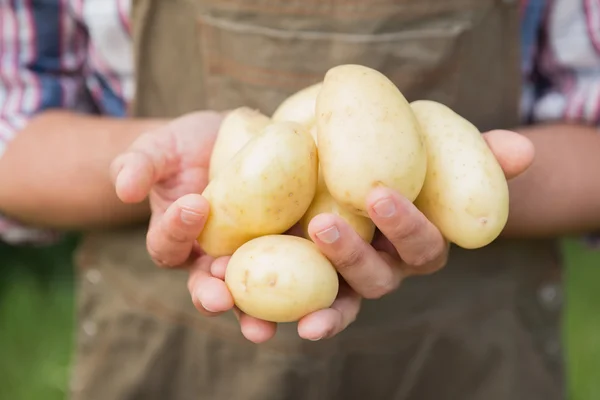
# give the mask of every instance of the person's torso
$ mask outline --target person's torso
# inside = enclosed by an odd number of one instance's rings
[[[344,63],[360,63],[380,70],[390,77],[410,100],[425,98],[443,102],[477,124],[480,129],[509,128],[517,125],[521,79],[519,61],[519,3],[512,1],[488,0],[450,0],[396,1],[392,0],[291,2],[276,0],[172,0],[137,0],[132,10],[137,92],[132,108],[133,116],[177,116],[187,112],[207,108],[220,110],[245,105],[270,113],[287,95],[321,79],[327,68]],[[538,340],[536,346],[548,347],[548,358],[558,363],[555,349],[560,296],[538,296],[558,289],[561,275],[554,241],[499,241],[475,252],[452,248],[448,267],[432,276],[408,279],[397,292],[377,301],[365,302],[358,320],[324,351],[346,346],[375,352],[382,343],[390,344],[402,332],[433,332],[448,326],[469,325],[487,315],[520,315]],[[231,315],[206,320],[193,308],[185,283],[186,273],[160,270],[150,262],[145,245],[145,227],[137,229],[92,234],[82,248],[81,259],[101,270],[105,281],[116,287],[133,303],[203,329],[215,330],[225,337],[237,337],[240,331]],[[291,325],[286,325],[269,345],[275,348],[304,347]]]

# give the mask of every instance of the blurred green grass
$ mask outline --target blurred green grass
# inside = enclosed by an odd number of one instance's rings
[[[74,235],[58,245],[48,248],[12,248],[0,245],[0,344],[0,400],[64,400],[68,385],[74,327],[74,292],[71,253],[78,240]],[[575,240],[564,240],[564,249],[567,262],[566,281],[567,298],[564,329],[567,351],[570,400],[600,400],[600,312],[600,251],[592,252]]]
[[[566,293],[564,335],[567,351],[569,390],[569,400],[595,400],[600,399],[600,267],[600,251],[587,249],[580,241],[570,239],[564,241],[563,247],[567,265],[565,277],[566,283],[565,289]]]
[[[44,248],[13,248],[0,244],[0,389],[0,400],[64,400],[67,393],[74,327],[74,287],[71,254],[77,242],[77,236],[70,236],[58,245]]]

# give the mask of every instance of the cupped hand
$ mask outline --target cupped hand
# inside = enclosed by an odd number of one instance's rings
[[[115,159],[111,166],[111,175],[117,195],[124,203],[138,203],[148,198],[152,213],[147,238],[148,251],[155,262],[161,266],[179,266],[186,262],[194,249],[195,238],[200,233],[209,209],[208,202],[200,195],[208,183],[208,171],[212,149],[223,117],[220,113],[203,111],[189,114],[174,120],[142,135],[122,154]]]
[[[196,241],[202,230],[209,212],[209,204],[201,194],[208,184],[208,171],[213,147],[224,115],[216,112],[203,111],[188,114],[141,135],[127,150],[113,161],[110,172],[117,195],[124,203],[137,203],[148,199],[152,212],[147,235],[147,249],[152,259],[160,268],[188,268],[190,273],[189,285],[194,304],[204,315],[215,315],[233,308],[233,300],[223,280],[209,274],[213,259],[202,253]],[[205,308],[200,299],[207,299]]]

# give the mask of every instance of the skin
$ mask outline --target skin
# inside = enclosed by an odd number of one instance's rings
[[[117,197],[107,171],[115,157],[129,147],[140,134],[164,123],[160,120],[116,119],[82,115],[61,111],[48,111],[33,118],[8,146],[5,152],[0,158],[0,209],[2,213],[32,225],[67,230],[93,229],[127,224],[146,220],[151,215],[147,201],[136,204],[124,204]]]

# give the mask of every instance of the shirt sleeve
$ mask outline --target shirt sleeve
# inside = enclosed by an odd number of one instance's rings
[[[524,123],[539,123],[556,121],[567,122],[596,126],[600,126],[600,3],[596,0],[527,0],[523,9],[522,40],[522,52],[524,85],[522,105]],[[600,250],[600,234],[585,236],[584,242]]]
[[[61,0],[49,0],[41,2],[34,2],[30,0],[14,0],[5,2],[0,13],[0,156],[10,149],[9,143],[35,114],[50,108],[70,108],[78,94],[84,87],[84,74],[87,40],[86,32],[72,16],[73,14]],[[4,217],[0,213],[0,239],[9,242],[38,241],[56,237],[53,233],[30,228]]]
[[[523,108],[526,120],[532,122],[547,122],[556,121],[600,125],[600,3],[596,0],[554,0],[550,1],[530,0],[526,2],[524,25],[522,29],[524,64],[524,93]],[[537,30],[532,24],[539,20]],[[544,3],[544,8],[538,3]]]

